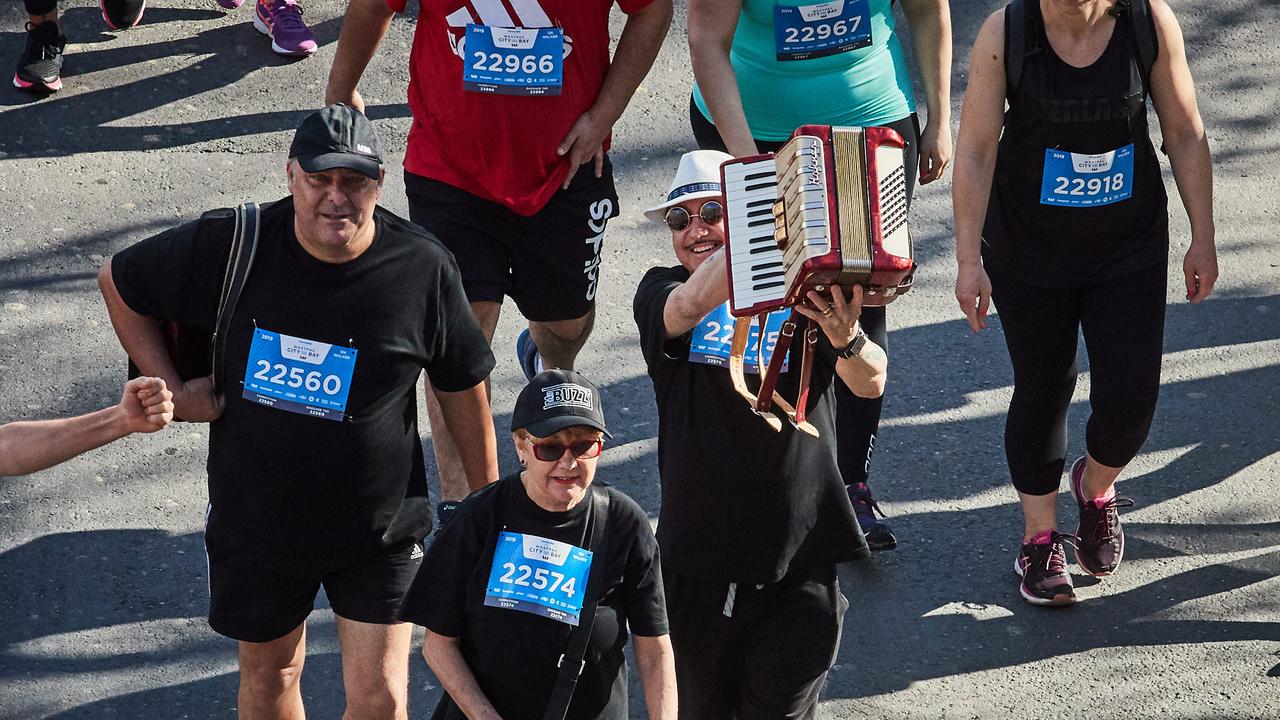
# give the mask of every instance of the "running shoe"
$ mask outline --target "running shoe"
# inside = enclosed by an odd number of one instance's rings
[[[888,525],[880,521],[876,514],[881,518],[886,516],[875,501],[866,483],[855,483],[847,486],[847,491],[858,521],[867,541],[869,548],[873,551],[889,550],[896,548],[896,539]]]
[[[217,4],[223,8],[230,10],[238,9],[243,4],[244,0],[216,0]]]
[[[516,350],[517,358],[527,381],[531,381],[538,374],[540,362],[537,348],[531,337],[530,330],[526,327],[519,335],[516,342]]]
[[[1079,524],[1077,529],[1076,560],[1082,570],[1096,577],[1108,576],[1115,572],[1121,562],[1124,551],[1124,535],[1119,518],[1118,507],[1133,507],[1133,501],[1125,497],[1117,497],[1113,490],[1107,497],[1087,499],[1083,496],[1082,487],[1086,458],[1081,456],[1073,465],[1070,472],[1072,491],[1080,512]]]
[[[278,54],[288,56],[307,56],[316,52],[318,46],[312,33],[302,20],[302,9],[296,0],[257,0],[254,25],[257,30],[271,37],[272,41],[272,50]]]
[[[1034,605],[1053,606],[1072,604],[1076,599],[1071,578],[1066,569],[1064,543],[1074,539],[1070,536],[1053,531],[1047,531],[1032,538],[1031,542],[1023,544],[1015,560],[1014,569],[1021,577],[1020,592],[1025,601]]]
[[[104,21],[112,30],[125,30],[136,26],[140,21],[145,10],[146,0],[100,0],[100,7]]]
[[[60,34],[56,22],[47,21],[37,25],[27,23],[26,28],[28,35],[25,47],[19,58],[13,81],[14,87],[35,92],[53,92],[61,89],[62,85],[60,74],[62,69],[66,37]]]

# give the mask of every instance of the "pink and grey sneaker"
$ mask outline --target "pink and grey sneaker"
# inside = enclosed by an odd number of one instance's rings
[[[216,0],[217,4],[224,9],[233,10],[238,8],[243,4],[244,0]]]
[[[1089,499],[1084,497],[1082,487],[1086,458],[1081,456],[1073,465],[1070,474],[1072,491],[1080,512],[1080,519],[1076,534],[1078,538],[1076,553],[1077,564],[1087,573],[1097,577],[1108,576],[1116,571],[1122,559],[1124,551],[1124,535],[1118,515],[1118,507],[1133,507],[1133,501],[1128,498],[1115,496],[1114,490],[1104,497]]]
[[[315,52],[318,46],[312,33],[302,20],[302,10],[296,0],[257,0],[254,22],[256,29],[272,38],[272,50],[278,54],[288,56],[307,56]]]
[[[1043,606],[1058,606],[1076,603],[1072,580],[1066,568],[1064,541],[1072,541],[1073,537],[1050,530],[1034,535],[1029,542],[1022,545],[1015,559],[1014,569],[1021,578],[1020,593],[1027,603]]]
[[[57,22],[47,21],[37,25],[26,23],[27,37],[24,49],[19,57],[12,84],[17,88],[37,93],[52,93],[62,88],[62,81],[60,75],[63,64],[66,37],[60,34]]]

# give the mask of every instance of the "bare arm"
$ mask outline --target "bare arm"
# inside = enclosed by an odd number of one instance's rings
[[[498,480],[499,470],[496,452],[496,439],[485,382],[481,382],[471,388],[456,392],[448,392],[432,387],[432,391],[440,405],[449,434],[454,439],[469,489],[473,491]]]
[[[222,415],[224,399],[214,394],[212,376],[184,381],[180,377],[166,349],[159,325],[155,319],[135,313],[119,295],[112,276],[112,261],[108,260],[99,272],[98,283],[111,321],[122,347],[144,375],[161,378],[172,393],[175,414],[185,420],[195,422],[211,422]]]
[[[669,635],[650,637],[635,635],[633,639],[633,648],[645,696],[647,710],[650,720],[677,720],[677,693],[673,651]]]
[[[22,475],[51,467],[78,455],[136,432],[154,432],[166,426],[172,418],[173,409],[172,398],[163,381],[157,378],[140,377],[127,382],[121,402],[117,405],[78,417],[43,421],[16,422],[0,426],[0,476]]]
[[[424,640],[423,655],[427,663],[451,698],[470,720],[502,720],[479,686],[474,675],[467,665],[458,647],[458,638],[439,635],[427,629]]]
[[[579,166],[594,158],[596,178],[602,176],[604,156],[603,142],[625,109],[637,88],[651,68],[669,28],[672,16],[672,0],[653,0],[646,7],[627,16],[615,54],[600,91],[592,106],[577,119],[557,148],[558,155],[567,156],[571,170],[563,183],[564,188],[568,187]]]
[[[1163,0],[1153,0],[1151,4],[1160,50],[1151,73],[1151,93],[1176,184],[1191,225],[1191,245],[1184,259],[1186,295],[1191,302],[1198,303],[1210,295],[1218,276],[1213,213],[1213,183],[1210,150],[1196,100],[1194,85],[1186,57],[1183,36],[1174,14]]]
[[[364,112],[364,102],[357,89],[358,83],[389,27],[394,13],[384,0],[350,0],[341,28],[338,43],[325,94],[325,104],[342,102]]]
[[[728,300],[728,285],[725,248],[721,248],[701,264],[688,280],[669,294],[664,307],[663,320],[668,340],[683,335],[692,329],[711,311]]]
[[[733,38],[742,8],[742,0],[688,0],[688,37],[691,61],[696,81],[706,103],[713,122],[730,154],[738,157],[759,154],[747,122],[735,73],[730,61]]]
[[[862,304],[863,290],[862,286],[854,286],[849,299],[845,299],[843,291],[837,287],[832,287],[829,294],[822,294],[812,290],[808,292],[809,304],[795,306],[796,311],[815,323],[827,337],[831,345],[838,352],[847,347],[856,337]],[[857,397],[874,398],[882,396],[887,378],[887,356],[877,344],[868,339],[856,355],[847,359],[838,357],[835,368],[836,374]],[[830,309],[829,313],[823,314],[822,309]]]
[[[952,54],[951,21],[948,0],[902,0],[902,8],[910,25],[914,55],[917,60],[926,97],[927,119],[920,143],[919,164],[920,183],[926,184],[940,178],[951,158],[952,150],[950,127],[950,89]]]
[[[976,333],[986,326],[986,314],[990,304],[991,286],[981,262],[982,231],[990,194],[1003,118],[1006,82],[1003,62],[1003,9],[988,17],[981,29],[971,53],[969,83],[965,95],[958,139],[952,188],[957,266],[956,297],[972,331]]]

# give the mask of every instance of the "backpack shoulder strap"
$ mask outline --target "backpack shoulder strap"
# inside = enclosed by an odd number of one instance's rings
[[[570,631],[564,651],[559,660],[559,667],[554,687],[544,714],[544,720],[564,720],[581,673],[585,666],[584,659],[594,623],[596,607],[603,594],[602,586],[608,563],[608,544],[607,521],[611,504],[608,490],[590,485],[592,507],[590,549],[593,554],[593,562],[587,584],[587,598],[579,617],[579,624]]]
[[[1145,92],[1150,95],[1150,75],[1159,52],[1159,45],[1153,18],[1148,0],[1128,0],[1128,7],[1131,15],[1130,20],[1137,61]]]
[[[1007,94],[1010,98],[1016,94],[1021,79],[1026,50],[1026,10],[1024,0],[1011,0],[1005,8],[1004,23],[1004,63],[1006,78]]]
[[[260,211],[256,203],[245,203],[235,209],[236,222],[227,265],[224,275],[222,292],[220,298],[215,329],[211,339],[214,360],[213,375],[215,391],[221,391],[221,383],[224,378],[224,340],[229,328],[237,302],[250,273],[256,253],[256,249],[259,237]]]

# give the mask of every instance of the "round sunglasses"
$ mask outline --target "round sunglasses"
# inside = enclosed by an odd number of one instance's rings
[[[684,231],[691,223],[692,218],[689,212],[682,206],[677,205],[669,208],[664,217],[665,224],[674,232]],[[698,211],[698,215],[704,223],[711,225],[717,223],[724,218],[724,207],[719,201],[711,200],[704,203]]]

